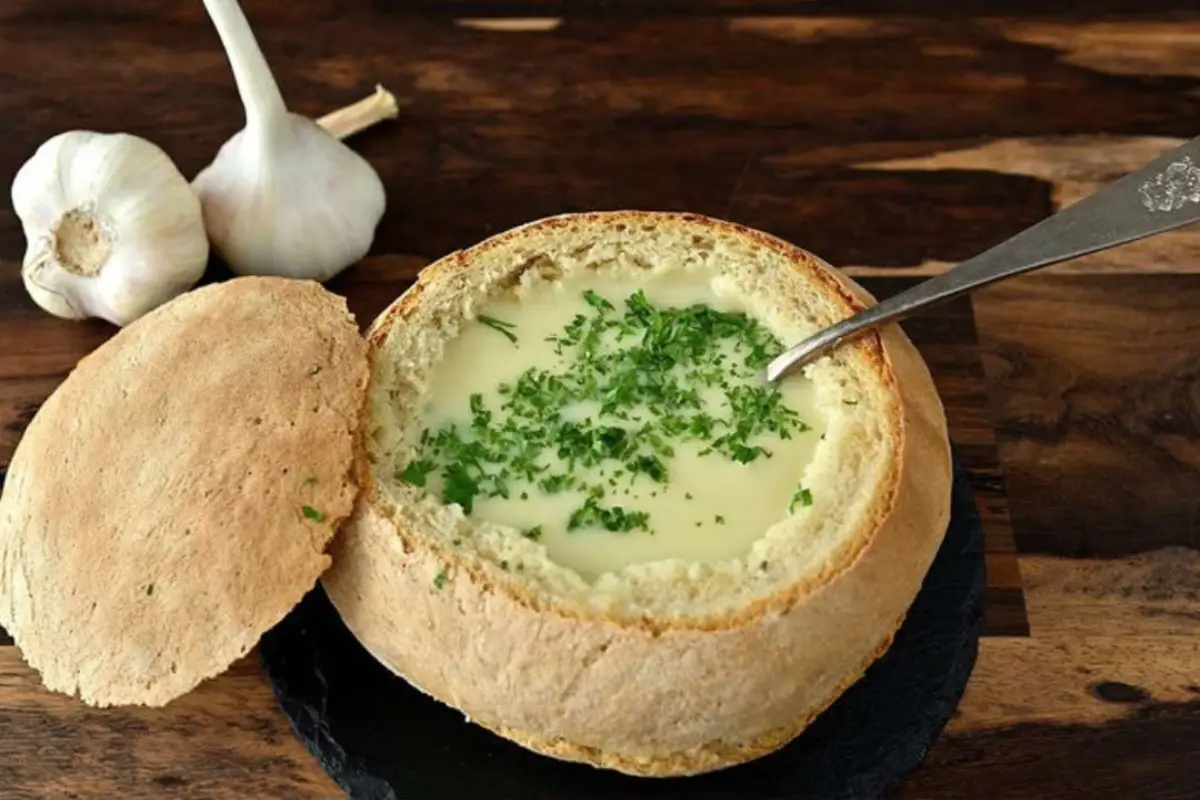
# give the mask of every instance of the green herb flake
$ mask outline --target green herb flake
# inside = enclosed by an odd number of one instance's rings
[[[714,516],[714,522],[717,524],[725,524],[725,517],[719,514]]]
[[[607,300],[591,289],[584,291],[583,296],[586,303],[594,308],[603,311],[610,311],[614,310],[614,306]]]
[[[598,527],[611,532],[627,533],[636,530],[648,530],[649,513],[642,511],[630,511],[620,506],[606,507],[599,505],[598,497],[594,494],[587,499],[584,505],[573,512],[568,523],[568,530],[573,531],[582,528]]]
[[[425,459],[419,459],[411,462],[402,470],[396,473],[394,477],[400,481],[418,487],[425,487],[428,475],[436,469],[436,465],[432,461]]]
[[[570,475],[562,474],[558,474],[542,479],[539,483],[539,487],[545,492],[549,494],[557,494],[571,487],[574,481]]]
[[[464,465],[456,463],[447,467],[444,473],[445,481],[443,489],[443,501],[447,504],[458,504],[466,515],[473,511],[475,498],[480,492],[479,482],[472,477]]]
[[[304,505],[301,509],[304,518],[319,523],[324,522],[325,516],[322,512],[310,505]]]
[[[448,578],[447,570],[442,568],[433,579],[433,585],[435,589],[440,590],[443,588]]]
[[[514,344],[518,343],[518,338],[513,331],[517,326],[513,323],[507,322],[488,315],[480,314],[476,318],[480,323],[502,334]]]
[[[543,534],[543,526],[537,525],[522,532],[523,537],[535,541],[539,541]]]
[[[667,479],[667,469],[663,462],[658,456],[650,455],[643,455],[638,457],[628,464],[631,472],[645,474],[652,480],[658,483],[666,483]]]
[[[308,476],[303,480],[304,485],[309,486],[314,486],[318,480],[316,476]]]
[[[808,488],[802,487],[798,487],[789,505],[789,513],[793,512],[796,506],[807,507],[813,505],[813,500],[811,492]]]

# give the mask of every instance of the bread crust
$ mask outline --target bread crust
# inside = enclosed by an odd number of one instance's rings
[[[514,581],[467,562],[398,524],[387,499],[371,481],[371,464],[359,461],[359,480],[366,487],[333,547],[334,566],[321,581],[349,629],[380,662],[431,696],[464,712],[473,721],[542,754],[644,776],[681,776],[710,771],[750,760],[784,746],[855,681],[889,646],[941,542],[948,522],[951,470],[944,414],[933,383],[920,355],[899,328],[892,325],[851,345],[894,399],[886,423],[895,446],[886,481],[875,491],[868,525],[824,567],[767,596],[725,612],[688,617],[661,617],[551,606]],[[846,315],[872,300],[863,290],[800,249],[760,232],[691,214],[608,212],[558,217],[524,226],[438,261],[369,328],[368,339],[374,358],[389,330],[414,313],[430,285],[458,279],[482,254],[557,230],[596,226],[681,226],[737,237],[785,256],[792,268],[810,273]],[[439,589],[430,584],[432,575],[445,576]]]

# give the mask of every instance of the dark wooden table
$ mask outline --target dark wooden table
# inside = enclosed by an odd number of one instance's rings
[[[381,81],[405,103],[401,118],[353,140],[386,179],[390,206],[371,257],[336,281],[364,322],[392,299],[427,261],[511,225],[562,211],[626,207],[694,210],[760,227],[810,248],[886,295],[990,245],[1200,131],[1200,13],[1194,0],[1094,0],[1067,14],[1035,0],[586,2],[558,3],[372,0],[243,0],[290,103],[314,116],[356,99]],[[910,798],[1200,798],[1200,441],[1200,229],[1182,231],[1014,281],[909,323],[944,396],[956,445],[972,476],[987,528],[989,583],[986,638],[961,710],[900,796]],[[0,798],[330,797],[338,792],[288,730],[253,657],[164,709],[96,710],[43,690],[7,637],[0,637]],[[198,0],[6,0],[0,7],[0,177],[5,183],[42,140],[66,128],[128,130],[160,143],[191,176],[242,123],[231,75]],[[0,459],[6,461],[32,413],[78,359],[111,334],[104,324],[70,324],[39,313],[20,288],[20,226],[7,208],[0,218]]]

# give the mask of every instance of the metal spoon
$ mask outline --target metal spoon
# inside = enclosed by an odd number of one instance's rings
[[[1059,262],[1154,235],[1200,220],[1200,141],[1199,136],[1097,192],[1007,240],[941,274],[847,318],[799,342],[770,362],[763,372],[764,381],[773,382],[796,367],[813,360],[843,342],[874,327],[897,320],[989,284]]]

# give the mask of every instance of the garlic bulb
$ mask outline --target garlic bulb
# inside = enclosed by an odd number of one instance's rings
[[[204,273],[209,251],[199,201],[188,182],[164,151],[150,142],[130,134],[69,131],[48,139],[18,171],[11,188],[12,203],[28,241],[21,274],[27,291],[39,306],[55,316],[76,320],[97,316],[121,327],[192,287]]]
[[[367,254],[386,206],[383,183],[369,163],[312,120],[288,111],[271,72],[236,0],[204,0],[232,67],[247,118],[246,126],[223,146],[212,163],[192,183],[201,200],[206,228],[213,246],[235,273],[287,276],[325,281]]]

